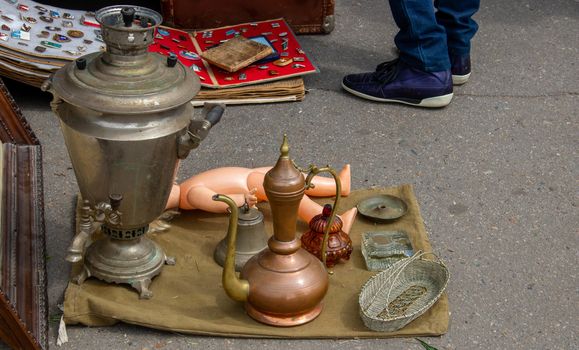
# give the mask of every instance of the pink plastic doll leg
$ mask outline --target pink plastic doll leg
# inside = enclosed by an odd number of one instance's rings
[[[301,201],[298,211],[298,216],[305,222],[309,223],[314,216],[321,213],[323,207],[319,204],[310,199],[306,194]],[[357,208],[355,207],[338,216],[342,219],[343,225],[342,230],[348,234],[355,220],[357,212]]]
[[[328,197],[335,196],[335,183],[333,178],[319,176],[315,176],[312,182],[315,186],[314,188],[306,190],[306,194],[315,197]],[[351,188],[351,178],[350,165],[346,164],[342,169],[338,175],[342,186],[341,193],[342,196],[346,196],[350,194]]]

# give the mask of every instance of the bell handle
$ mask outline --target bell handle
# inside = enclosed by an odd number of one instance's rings
[[[339,202],[341,198],[341,182],[339,177],[335,170],[329,166],[319,168],[315,165],[311,165],[310,169],[305,181],[306,185],[306,189],[313,188],[312,180],[314,176],[320,173],[324,172],[328,172],[334,179],[336,187],[336,195],[330,216],[324,230],[324,234],[322,244],[321,254],[322,260],[324,267],[326,267],[327,253],[327,244],[331,227],[332,226],[336,216],[336,212]]]
[[[228,296],[234,300],[243,302],[247,301],[249,293],[249,283],[247,280],[243,280],[237,277],[235,269],[235,251],[236,247],[237,225],[239,214],[237,206],[234,200],[227,196],[220,194],[216,194],[211,198],[215,201],[220,201],[226,203],[229,207],[231,214],[229,220],[227,253],[226,254],[225,261],[223,266],[222,281],[223,286]]]

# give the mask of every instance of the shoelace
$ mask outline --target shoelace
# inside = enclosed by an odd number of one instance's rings
[[[395,79],[398,73],[398,68],[399,58],[393,60],[381,63],[376,68],[376,74],[375,76],[377,80],[383,83],[387,83]]]

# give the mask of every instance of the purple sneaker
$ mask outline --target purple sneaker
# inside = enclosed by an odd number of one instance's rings
[[[375,72],[348,75],[343,78],[342,87],[347,91],[357,96],[367,99],[380,102],[391,102],[423,107],[443,107],[449,104],[453,96],[453,90],[451,74],[450,70],[438,72],[425,72],[411,67],[397,59],[378,65]]]
[[[452,77],[453,85],[461,85],[467,82],[471,74],[471,68],[470,55],[450,55]]]

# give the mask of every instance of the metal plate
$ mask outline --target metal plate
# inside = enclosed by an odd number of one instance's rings
[[[367,198],[358,203],[357,208],[359,213],[370,220],[377,222],[389,222],[397,219],[406,214],[408,208],[406,203],[401,199],[395,196],[389,195],[381,195]]]

